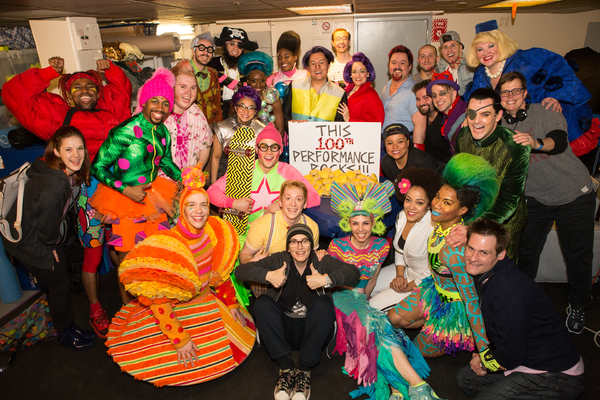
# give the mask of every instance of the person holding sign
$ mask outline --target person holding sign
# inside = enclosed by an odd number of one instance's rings
[[[285,125],[288,132],[287,125],[288,121],[345,121],[338,109],[339,104],[347,104],[347,94],[338,86],[328,80],[327,76],[330,64],[334,59],[333,53],[321,46],[315,46],[303,56],[303,66],[309,71],[309,77],[291,82],[289,86],[289,93],[285,98],[283,106]]]
[[[352,59],[346,65],[343,72],[344,80],[349,83],[345,90],[348,96],[348,104],[340,103],[338,110],[343,116],[345,122],[376,122],[383,123],[385,116],[383,105],[377,93],[371,84],[375,79],[375,71],[371,62],[363,53],[359,52],[352,56]]]

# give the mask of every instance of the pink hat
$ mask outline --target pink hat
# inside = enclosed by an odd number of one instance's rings
[[[172,72],[165,68],[159,68],[154,73],[150,79],[144,83],[144,84],[138,91],[137,97],[138,103],[135,112],[136,114],[141,112],[146,102],[152,97],[161,96],[165,98],[169,101],[169,112],[173,111],[174,99],[174,92],[175,78]]]
[[[266,139],[270,139],[276,142],[280,147],[280,155],[283,148],[282,138],[281,135],[272,122],[270,122],[259,134],[256,139],[256,143],[257,147],[262,140]]]

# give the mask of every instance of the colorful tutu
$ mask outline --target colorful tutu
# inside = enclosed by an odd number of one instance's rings
[[[188,368],[177,362],[177,352],[167,337],[162,334],[150,309],[140,304],[137,299],[122,307],[112,320],[106,342],[108,352],[124,371],[138,379],[150,382],[157,386],[182,386],[195,384],[218,378],[238,367],[248,356],[254,345],[256,334],[253,320],[244,308],[240,308],[246,323],[245,328],[234,320],[228,307],[217,298],[213,293],[209,293],[205,299],[196,298],[189,302],[174,305],[174,313],[184,329],[188,332],[198,348],[198,361],[192,367],[188,362]]]
[[[344,290],[333,293],[334,304],[336,308],[336,318],[338,327],[336,339],[336,350],[340,355],[346,353],[344,372],[356,379],[361,387],[349,394],[354,398],[367,394],[370,399],[387,400],[390,394],[389,385],[400,391],[404,397],[408,399],[408,384],[397,370],[393,360],[393,351],[400,351],[405,354],[413,368],[421,378],[425,379],[429,375],[430,369],[419,350],[410,340],[403,330],[394,328],[384,313],[370,306],[365,294],[350,290]]]
[[[447,354],[455,355],[460,352],[465,351],[473,352],[474,348],[474,344],[472,332],[466,312],[465,305],[458,292],[453,292],[449,295],[441,294],[436,287],[432,277],[427,277],[421,283],[417,289],[421,294],[421,300],[419,306],[426,321],[421,333],[425,334],[432,343],[437,346]]]

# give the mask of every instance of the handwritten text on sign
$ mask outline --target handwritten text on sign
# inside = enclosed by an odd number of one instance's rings
[[[322,170],[325,166],[334,170],[339,169],[343,172],[358,170],[367,175],[373,173],[379,176],[380,162],[380,139],[381,125],[377,123],[353,122],[305,122],[301,123],[289,123],[289,130],[290,163],[304,175],[315,169]]]

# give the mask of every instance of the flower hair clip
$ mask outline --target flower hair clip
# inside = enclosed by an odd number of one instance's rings
[[[399,182],[398,186],[401,194],[406,194],[409,190],[411,186],[411,184],[409,180],[405,178],[404,178]]]
[[[191,190],[204,188],[208,175],[208,173],[204,172],[200,168],[192,167],[186,167],[182,172],[182,182],[184,186]]]

